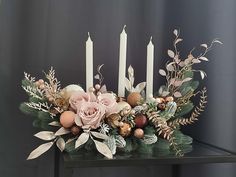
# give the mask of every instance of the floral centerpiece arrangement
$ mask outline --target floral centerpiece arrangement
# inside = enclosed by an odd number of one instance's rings
[[[62,87],[55,75],[53,67],[45,74],[46,80],[41,79],[37,80],[29,74],[25,73],[25,76],[22,82],[22,87],[29,96],[29,100],[20,105],[21,112],[34,116],[33,126],[38,127],[43,130],[33,136],[48,142],[41,145],[31,152],[28,159],[32,159],[36,158],[48,150],[55,144],[61,151],[72,152],[80,149],[84,149],[88,150],[95,149],[104,156],[110,159],[118,152],[130,152],[140,149],[151,149],[153,146],[165,143],[165,147],[172,151],[177,155],[184,155],[180,147],[192,143],[192,138],[182,133],[180,129],[182,126],[191,124],[198,120],[199,116],[203,112],[207,102],[206,88],[198,89],[199,81],[195,80],[194,74],[199,72],[202,79],[207,75],[203,70],[195,70],[194,66],[207,61],[206,54],[212,48],[213,44],[218,43],[223,44],[217,39],[213,40],[210,45],[204,44],[199,45],[203,52],[198,55],[194,54],[192,49],[186,58],[181,58],[177,45],[184,39],[179,38],[179,30],[174,30],[175,38],[173,44],[174,50],[168,50],[167,54],[171,60],[168,60],[164,69],[159,70],[160,75],[166,78],[166,84],[162,85],[154,96],[146,96],[144,91],[146,83],[144,82],[137,84],[134,88],[134,69],[130,66],[128,69],[128,78],[125,79],[125,85],[127,93],[125,97],[118,97],[116,93],[107,90],[106,86],[103,82],[103,76],[101,73],[102,65],[97,68],[98,75],[94,75],[98,82],[86,92],[83,88],[78,85],[74,84]],[[196,96],[200,97],[198,105],[194,105],[191,99]]]

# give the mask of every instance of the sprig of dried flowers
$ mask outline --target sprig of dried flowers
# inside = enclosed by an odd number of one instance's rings
[[[113,158],[117,151],[129,152],[137,149],[142,146],[151,148],[153,144],[157,145],[164,142],[169,143],[168,147],[173,150],[178,155],[184,155],[179,147],[186,144],[191,144],[192,139],[180,131],[180,126],[194,123],[204,109],[207,102],[206,90],[205,86],[201,91],[196,91],[200,82],[194,80],[194,72],[199,72],[203,80],[206,75],[205,71],[192,69],[194,65],[207,61],[206,55],[215,43],[223,44],[217,39],[213,40],[210,45],[200,44],[204,51],[197,56],[193,56],[193,48],[186,59],[181,59],[177,45],[184,40],[179,37],[179,31],[174,29],[175,38],[173,44],[174,50],[168,50],[168,56],[173,60],[166,62],[166,69],[160,69],[159,73],[166,78],[166,84],[161,86],[157,94],[151,98],[146,98],[144,90],[146,83],[142,82],[138,84],[134,88],[134,69],[130,66],[128,69],[128,78],[124,81],[128,94],[126,98],[120,98],[113,92],[107,91],[106,86],[102,83],[104,79],[101,72],[103,65],[98,66],[97,70],[98,74],[94,76],[99,82],[86,93],[79,85],[74,84],[61,88],[60,83],[55,76],[55,72],[52,67],[46,75],[46,80],[41,79],[37,80],[29,74],[25,73],[25,77],[22,83],[22,88],[29,94],[29,101],[21,104],[20,109],[25,113],[36,116],[33,125],[44,130],[34,135],[38,138],[49,142],[42,144],[29,154],[28,160],[36,158],[48,150],[55,144],[62,151],[70,152],[81,148],[90,149],[92,145],[102,154],[108,158]],[[192,97],[200,94],[199,106],[194,106],[191,100]],[[191,112],[189,119],[182,117]]]

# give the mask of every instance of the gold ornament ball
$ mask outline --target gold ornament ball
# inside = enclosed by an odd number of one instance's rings
[[[120,128],[119,133],[121,136],[126,137],[130,135],[131,131],[131,125],[128,123],[123,123],[123,124]]]
[[[169,96],[165,98],[165,101],[168,102],[173,102],[174,100],[175,99],[171,96]]]
[[[118,112],[119,112],[125,109],[126,110],[131,110],[131,106],[126,102],[124,101],[119,102],[117,103],[117,107],[116,108]]]
[[[80,132],[80,127],[79,127],[75,125],[73,127],[72,125],[71,131],[73,135],[78,135]]]
[[[60,117],[60,121],[61,125],[65,128],[69,128],[73,126],[75,122],[75,118],[76,114],[74,112],[70,111],[66,111],[62,113]]]
[[[133,92],[129,94],[127,98],[127,102],[133,107],[137,106],[140,102],[142,98],[141,94],[137,92]]]
[[[144,131],[140,128],[136,129],[134,132],[134,136],[140,139],[144,137]]]

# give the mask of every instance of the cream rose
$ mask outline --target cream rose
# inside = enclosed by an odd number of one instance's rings
[[[77,111],[76,124],[85,128],[97,129],[100,126],[101,122],[102,119],[105,114],[105,108],[100,104],[96,102],[83,102]]]
[[[97,98],[99,104],[101,104],[105,107],[106,113],[107,116],[113,113],[117,112],[117,104],[116,99],[114,95],[110,93],[103,93],[105,94],[100,94]]]
[[[91,95],[83,91],[77,91],[73,93],[70,98],[69,101],[70,106],[76,111],[77,109],[81,104],[81,103],[90,101],[91,100],[90,96]]]

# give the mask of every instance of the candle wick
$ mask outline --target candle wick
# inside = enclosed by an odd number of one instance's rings
[[[125,30],[126,26],[127,25],[124,25],[123,30]]]

